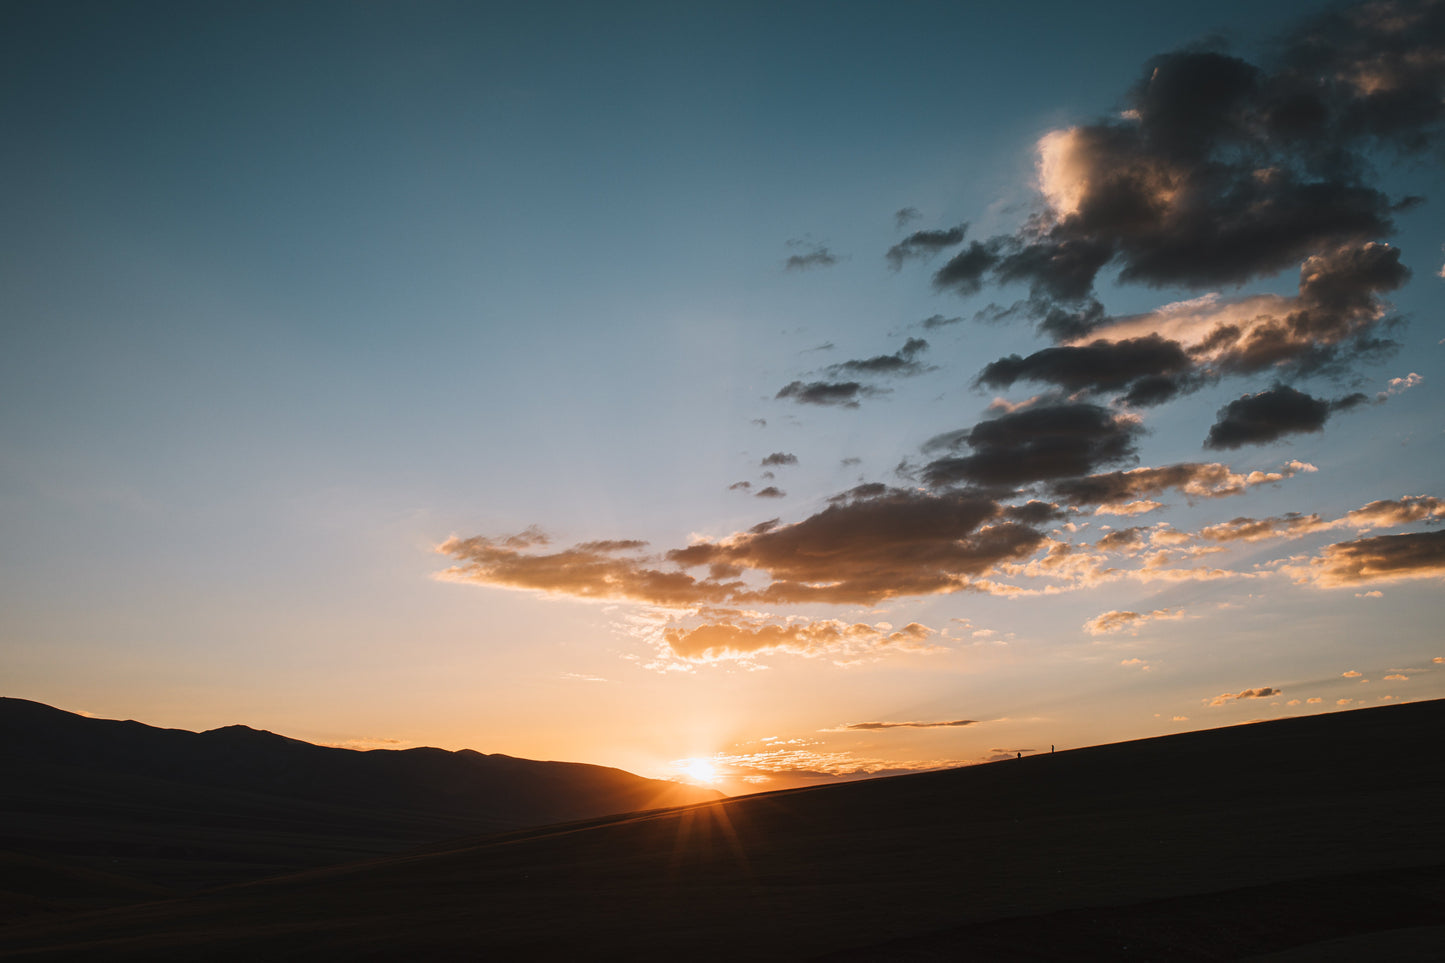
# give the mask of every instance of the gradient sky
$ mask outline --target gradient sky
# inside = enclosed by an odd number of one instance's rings
[[[42,3],[0,7],[0,690],[91,714],[196,730],[240,722],[321,743],[377,747],[427,745],[602,763],[665,778],[703,757],[722,767],[721,789],[746,791],[1444,694],[1445,449],[1440,416],[1445,375],[1445,4],[1375,4],[939,3]]]

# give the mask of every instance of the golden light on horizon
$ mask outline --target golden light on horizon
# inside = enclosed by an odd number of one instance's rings
[[[682,760],[675,764],[683,775],[695,782],[705,785],[711,785],[718,780],[719,773],[717,767],[709,760],[701,757]]]

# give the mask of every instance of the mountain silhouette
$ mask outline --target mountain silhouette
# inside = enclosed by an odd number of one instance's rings
[[[447,838],[718,799],[721,793],[588,764],[537,761],[466,750],[452,752],[434,748],[362,751],[319,746],[237,724],[204,732],[154,728],[137,722],[93,719],[22,699],[0,697],[0,852],[71,860],[80,865],[152,883],[189,889],[397,852]]]

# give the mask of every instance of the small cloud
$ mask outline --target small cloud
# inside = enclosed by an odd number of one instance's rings
[[[921,321],[921,326],[927,330],[932,330],[960,323],[963,319],[961,316],[949,317],[939,314],[935,314]]]
[[[1391,674],[1384,677],[1385,681],[1409,681],[1409,676],[1401,674]]]
[[[1189,721],[1189,717],[1180,715],[1172,716],[1172,721],[1177,722],[1182,722]]]
[[[1276,696],[1282,694],[1282,690],[1274,687],[1263,687],[1255,689],[1244,689],[1237,693],[1224,693],[1205,701],[1211,708],[1225,705],[1232,701],[1265,698]]]
[[[728,486],[728,490],[733,491],[745,491],[751,489],[753,483],[745,480],[736,482]]]
[[[1355,597],[1360,598],[1383,598],[1383,592],[1379,590],[1372,590],[1364,593],[1355,593]]]
[[[767,423],[766,419],[760,417],[752,419],[750,423],[759,427],[766,427]]]
[[[1335,704],[1338,706],[1342,706],[1347,705],[1353,702],[1354,700],[1347,698],[1340,698],[1342,699],[1337,699]]]
[[[861,398],[888,392],[887,390],[865,386],[856,381],[838,382],[811,382],[793,381],[777,392],[774,399],[789,399],[805,404],[853,408],[859,407]]]
[[[1138,658],[1132,658],[1120,661],[1119,665],[1126,667],[1137,667],[1142,671],[1150,671],[1152,667],[1149,663],[1142,659]]]
[[[762,459],[761,463],[761,467],[794,465],[798,464],[798,459],[796,455],[789,453],[779,452],[775,452]]]
[[[1291,699],[1286,702],[1286,706],[1297,706],[1301,704],[1301,700],[1297,699]]]
[[[943,249],[960,244],[964,239],[968,225],[964,223],[950,229],[917,231],[910,235],[887,251],[885,257],[892,269],[896,271],[901,269],[905,261],[912,259],[926,259],[934,256]]]
[[[800,249],[802,253],[790,255],[784,262],[784,269],[790,271],[799,271],[832,266],[838,263],[839,258],[823,245],[800,239],[787,241],[789,247]]]
[[[1403,377],[1391,378],[1387,383],[1387,387],[1376,395],[1377,402],[1384,402],[1388,397],[1402,393],[1418,385],[1425,379],[1414,371]]]
[[[609,681],[608,679],[601,677],[578,673],[569,672],[563,673],[562,678],[569,680],[596,683],[605,683]]]
[[[1358,678],[1362,676],[1361,672],[1354,670],[1350,670],[1342,673],[1342,677],[1347,678]]]
[[[1146,613],[1115,610],[1104,613],[1084,623],[1083,628],[1090,634],[1096,636],[1116,633],[1127,630],[1133,635],[1144,622],[1156,620],[1176,620],[1184,618],[1184,612],[1180,610],[1161,609]]]
[[[915,207],[909,206],[900,209],[894,213],[896,229],[900,231],[904,229],[911,223],[922,218],[922,213]]]
[[[976,725],[978,720],[954,720],[952,721],[920,722],[871,722],[846,724],[839,729],[822,731],[869,731],[899,728],[925,728],[948,727],[962,727]]]
[[[755,493],[754,497],[765,498],[781,498],[786,496],[786,492],[775,486],[768,486]]]

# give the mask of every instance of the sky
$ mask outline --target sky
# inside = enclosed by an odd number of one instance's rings
[[[197,730],[241,723],[332,746],[449,748],[588,762],[745,793],[1445,695],[1445,437],[1445,3],[1063,3],[101,3],[20,1],[0,13],[0,675],[2,693],[98,716]]]

